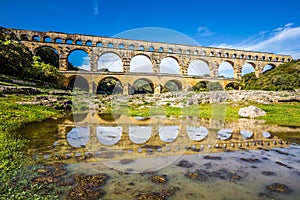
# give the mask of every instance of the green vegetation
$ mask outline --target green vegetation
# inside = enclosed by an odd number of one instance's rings
[[[17,134],[17,130],[26,124],[35,121],[40,121],[53,116],[58,116],[60,115],[59,111],[49,108],[36,105],[19,105],[14,102],[24,100],[25,97],[7,96],[0,98],[0,199],[47,199],[56,198],[54,196],[43,194],[42,190],[36,185],[31,184],[30,181],[34,173],[33,169],[28,168],[31,161],[26,157],[26,145],[28,141],[21,136]],[[31,98],[30,96],[25,98]]]
[[[123,114],[127,114],[133,116],[142,116],[146,117],[163,115],[168,116],[192,116],[204,118],[210,118],[229,121],[234,121],[239,119],[238,113],[239,109],[246,106],[253,105],[258,107],[266,111],[268,115],[257,119],[265,120],[269,124],[275,124],[287,126],[300,126],[300,117],[299,112],[300,108],[300,104],[296,102],[287,103],[267,104],[260,104],[252,102],[246,102],[234,103],[226,102],[228,103],[216,104],[207,104],[193,105],[182,108],[178,107],[162,106],[136,107],[125,105],[114,106],[108,110],[113,113]]]
[[[42,57],[37,56],[33,56],[27,47],[22,44],[18,42],[20,40],[16,36],[4,28],[0,27],[0,74],[3,74],[15,76],[19,78],[30,80],[39,80],[56,83],[60,76],[57,67],[50,65],[53,64],[58,65],[55,62],[56,57],[48,57],[49,53],[49,49],[45,48],[40,49],[39,53]]]
[[[249,90],[270,90],[275,91],[290,90],[299,89],[300,87],[300,60],[296,60],[291,62],[282,64],[275,68],[271,70],[266,71],[260,78],[256,78],[256,77],[254,73],[247,74],[243,76],[240,84],[242,89]]]

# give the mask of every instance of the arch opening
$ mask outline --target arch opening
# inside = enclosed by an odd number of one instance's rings
[[[89,85],[87,80],[81,76],[75,76],[71,78],[68,84],[67,88],[71,90],[80,90],[88,92],[89,90]]]
[[[242,68],[242,72],[241,70],[242,74],[243,77],[246,73],[247,74],[255,72],[254,65],[249,63],[245,63]]]
[[[35,50],[35,55],[40,57],[43,63],[49,64],[57,68],[59,68],[59,58],[58,51],[55,49],[51,47],[47,47],[43,46],[45,47],[39,47],[36,49]]]
[[[81,147],[85,147],[87,144],[89,140],[90,132],[90,128],[88,127],[74,127],[76,128],[72,128],[70,132],[68,132],[67,136],[67,140],[70,145],[77,148]]]
[[[179,127],[177,126],[160,126],[158,132],[159,132],[159,136],[161,141],[170,143],[175,141],[179,133]]]
[[[71,39],[66,39],[65,43],[68,44],[73,44],[73,40]]]
[[[192,86],[193,91],[197,92],[201,92],[208,91],[208,82],[204,81],[199,81],[198,83]]]
[[[234,73],[233,64],[229,62],[225,61],[223,62],[219,65],[218,72],[218,76],[222,78],[234,78]]]
[[[36,35],[35,34],[32,38],[32,41],[40,41],[40,36]]]
[[[229,83],[225,86],[225,90],[238,90],[239,88],[239,83],[235,82],[231,82]]]
[[[88,54],[88,53],[83,50],[79,49],[75,49],[77,50],[73,50],[68,56],[68,70],[78,71],[79,70],[90,71],[90,58]]]
[[[109,127],[99,126],[96,128],[97,136],[97,137],[100,143],[107,146],[111,146],[116,144],[121,140],[122,134],[122,127]]]
[[[43,42],[51,42],[52,41],[50,37],[49,36],[45,36],[44,38],[43,36]]]
[[[263,69],[263,73],[266,73],[273,70],[275,67],[275,65],[270,64],[266,64],[268,65],[265,65]]]
[[[200,141],[205,139],[208,135],[208,129],[206,127],[202,126],[197,127],[193,126],[187,126],[186,128],[187,134],[190,139],[194,141]]]
[[[62,39],[60,38],[55,38],[54,42],[55,40],[55,43],[62,43]]]
[[[171,57],[167,57],[163,59],[162,60],[160,64],[160,73],[173,74],[180,74],[180,68],[178,62],[175,58]]]
[[[102,79],[99,83],[97,87],[97,94],[119,94],[123,91],[121,82],[116,78],[112,77],[109,77]]]
[[[150,138],[152,134],[152,128],[148,126],[130,126],[129,129],[129,136],[131,141],[136,144],[142,144],[147,142]]]
[[[152,63],[148,56],[142,55],[136,55],[131,59],[130,66],[130,72],[137,72],[148,73],[152,73]]]
[[[173,92],[180,91],[182,89],[182,85],[181,82],[180,82],[176,80],[170,80],[166,82],[163,88],[162,92]]]
[[[203,60],[194,60],[189,64],[188,69],[188,75],[195,76],[199,76],[210,77],[210,71],[209,66],[207,62]]]
[[[99,58],[97,68],[97,70],[102,71],[119,72],[123,72],[123,66],[122,61],[118,54],[110,52],[109,52],[102,54]]]
[[[136,94],[146,94],[148,93],[153,94],[154,92],[154,86],[152,82],[152,81],[149,80],[144,78],[143,78],[136,80],[133,84],[133,93]]]

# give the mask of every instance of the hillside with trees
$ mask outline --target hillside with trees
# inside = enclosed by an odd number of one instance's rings
[[[34,56],[29,50],[28,48],[19,42],[20,40],[12,33],[8,30],[0,26],[0,74],[10,75],[21,79],[32,80],[37,81],[35,80],[42,81],[51,82],[55,83],[60,78],[60,74],[58,70],[58,63],[55,63],[56,57],[52,56],[50,51],[46,49],[39,52],[39,57],[38,55]]]
[[[255,74],[254,73],[250,73],[243,76],[241,81],[240,83],[241,89],[248,90],[262,90],[275,91],[292,90],[299,89],[300,87],[300,59],[291,62],[282,64],[275,68],[271,70],[267,70],[260,78],[256,78]]]

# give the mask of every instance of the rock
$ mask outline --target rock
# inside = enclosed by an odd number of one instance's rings
[[[247,118],[256,118],[261,116],[265,116],[266,114],[266,112],[262,110],[261,109],[254,106],[247,106],[249,107],[240,108],[238,114],[239,116]]]

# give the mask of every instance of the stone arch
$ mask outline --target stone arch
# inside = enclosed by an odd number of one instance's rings
[[[112,51],[108,51],[101,54],[98,60],[97,69],[97,70],[102,71],[120,72],[123,72],[123,64],[120,55],[117,53]]]
[[[58,37],[57,36],[54,40],[55,43],[62,43],[62,38]]]
[[[90,57],[87,50],[86,50],[82,48],[75,48],[70,51],[67,57],[68,65],[68,70],[81,70],[90,71],[91,69],[90,61]]]
[[[137,72],[148,73],[152,73],[152,67],[153,67],[151,59],[148,55],[142,54],[137,54],[131,58],[130,65],[130,72]]]
[[[244,76],[246,74],[252,73],[255,72],[255,67],[256,67],[254,63],[248,62],[246,62],[242,67],[241,71],[241,75]]]
[[[43,42],[52,42],[52,39],[48,36],[47,35],[43,37]]]
[[[118,46],[119,49],[124,49],[125,47],[126,46],[122,43],[121,42]]]
[[[92,46],[93,44],[91,40],[89,40],[85,42],[85,45],[88,46]]]
[[[21,40],[25,41],[29,41],[29,35],[27,34],[21,34],[20,37]]]
[[[73,40],[71,38],[67,38],[65,41],[65,44],[73,44]]]
[[[40,36],[38,35],[33,35],[32,37],[32,41],[36,41],[40,42],[41,40]]]
[[[82,40],[76,40],[75,43],[77,45],[83,45],[83,44]]]
[[[238,90],[239,88],[239,84],[236,82],[229,82],[227,85],[226,83],[225,90]]]
[[[85,91],[89,92],[89,84],[87,80],[83,77],[78,75],[74,75],[74,76],[69,77],[67,83],[67,88],[73,90],[75,88]]]
[[[97,94],[117,94],[122,93],[123,89],[122,88],[122,84],[120,80],[114,77],[106,77],[102,79],[101,79],[98,84],[97,89]]]
[[[136,94],[154,93],[154,85],[152,81],[146,78],[140,78],[136,80],[135,80],[132,85],[133,93]]]
[[[51,46],[43,45],[44,46],[40,46],[35,49],[34,50],[34,55],[39,56],[44,63],[49,64],[57,68],[59,68],[59,53],[57,49]]]
[[[176,74],[180,74],[180,68],[179,63],[177,58],[173,56],[168,56],[161,60],[160,67],[160,73]]]
[[[224,61],[219,65],[218,70],[218,76],[220,77],[233,78],[234,76],[234,67],[233,62],[225,60],[226,61]]]
[[[102,42],[98,41],[96,44],[97,47],[103,47],[103,46]]]
[[[208,78],[211,74],[211,71],[209,67],[209,63],[206,60],[202,59],[195,59],[189,64],[188,69],[188,75],[195,76],[208,76]]]
[[[272,70],[276,67],[276,65],[269,63],[268,63],[263,67],[262,72],[265,73]]]
[[[166,92],[168,91],[173,92],[182,90],[182,83],[179,81],[175,79],[171,79],[173,80],[169,80],[164,84],[163,93],[164,91]]]

